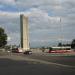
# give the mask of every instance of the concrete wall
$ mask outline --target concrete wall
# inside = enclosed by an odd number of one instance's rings
[[[20,24],[21,28],[20,26],[21,30],[21,47],[23,50],[24,51],[29,50],[30,49],[29,44],[29,34],[28,30],[29,32],[28,25],[28,17],[23,16],[25,15],[20,15]]]

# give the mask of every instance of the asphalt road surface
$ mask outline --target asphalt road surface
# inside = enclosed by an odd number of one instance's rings
[[[68,54],[70,55],[66,54],[65,55],[63,54],[50,54],[44,53],[38,54],[40,53],[37,54],[35,53],[31,55],[22,55],[25,57],[36,59],[38,59],[46,61],[60,64],[72,66],[75,66],[75,55],[72,55]]]
[[[75,68],[74,67],[70,67],[61,65],[58,65],[50,63],[51,64],[47,63],[43,63],[41,60],[48,62],[52,62],[50,61],[54,62],[53,61],[58,59],[58,57],[60,61],[61,57],[59,58],[58,56],[55,60],[55,56],[54,58],[52,57],[48,57],[46,60],[46,56],[41,56],[40,58],[40,55],[38,56],[34,54],[32,55],[23,55],[15,54],[9,55],[11,54],[7,55],[1,55],[0,58],[0,75],[75,75]],[[71,61],[74,62],[75,62],[73,57],[73,59],[70,58]],[[33,62],[32,59],[30,62],[30,58],[31,59],[34,58],[35,59]],[[38,59],[42,62],[37,62],[36,60]],[[63,62],[65,61],[62,61],[66,59],[68,58],[61,58],[64,59],[61,61]],[[51,60],[48,59],[52,58],[51,59]],[[69,57],[68,60],[69,62]]]

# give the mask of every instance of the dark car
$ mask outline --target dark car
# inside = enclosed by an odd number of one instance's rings
[[[14,53],[18,53],[18,48],[13,48],[12,51]]]
[[[32,51],[25,51],[24,54],[32,54]]]

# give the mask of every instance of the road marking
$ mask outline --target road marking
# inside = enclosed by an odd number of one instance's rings
[[[65,67],[75,68],[75,66],[66,65],[57,63],[50,62],[41,60],[28,58],[25,58],[25,60],[30,61],[32,61],[40,63],[47,64],[52,65],[50,64],[55,65]]]
[[[0,56],[0,58],[6,58],[14,60],[20,60],[18,61],[23,60],[24,60],[36,63],[41,63],[50,65],[54,65],[58,66],[71,68],[75,68],[75,66],[66,65],[57,63],[50,62],[42,60],[30,58],[21,56],[11,55],[10,57],[8,56]]]

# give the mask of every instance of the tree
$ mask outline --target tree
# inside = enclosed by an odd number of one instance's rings
[[[71,44],[71,48],[74,49],[75,49],[75,39],[73,39]]]
[[[42,52],[46,51],[45,50],[45,47],[41,47]]]
[[[4,29],[0,27],[0,47],[4,47],[7,43],[7,35],[5,33]]]
[[[52,50],[52,47],[49,47],[49,54]]]
[[[62,46],[62,45],[61,41],[59,44],[58,42],[58,46]]]

